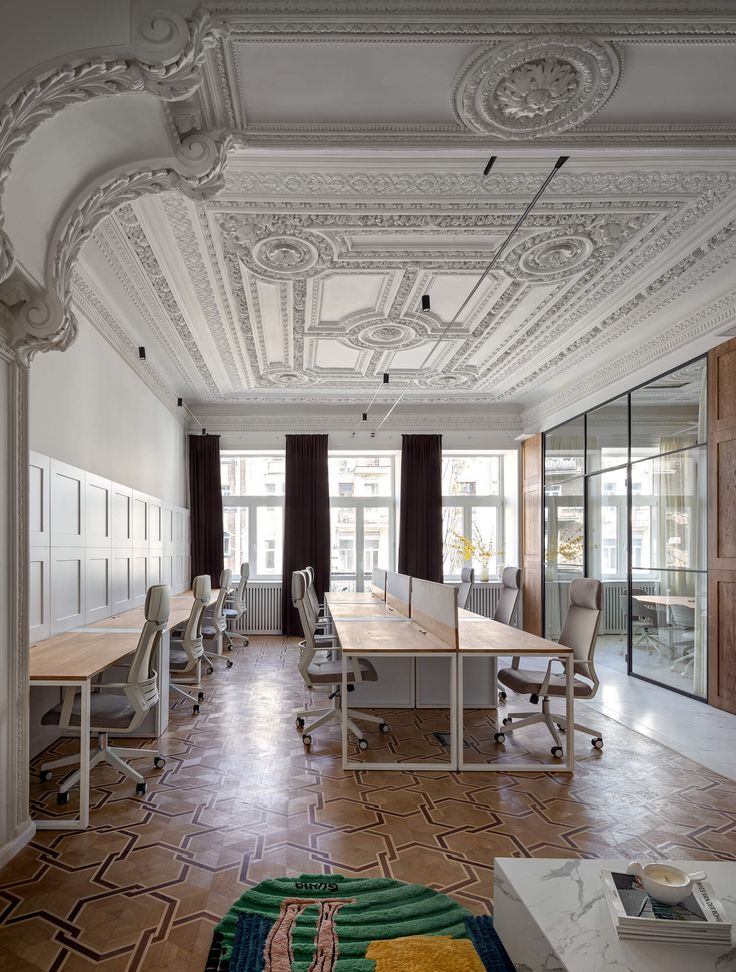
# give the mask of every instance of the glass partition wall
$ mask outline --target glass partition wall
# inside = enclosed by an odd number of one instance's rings
[[[568,605],[570,581],[581,576],[599,577],[603,584],[603,610],[596,651],[596,662],[703,699],[706,695],[707,603],[706,531],[707,527],[706,358],[701,358],[547,432],[544,437],[545,635],[558,638]]]

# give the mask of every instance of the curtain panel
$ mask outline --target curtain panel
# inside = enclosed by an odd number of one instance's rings
[[[291,601],[291,573],[310,565],[314,568],[316,594],[321,601],[330,584],[330,510],[328,464],[328,435],[286,435],[282,606],[282,632],[287,635],[302,635],[298,614]]]
[[[399,551],[398,571],[419,578],[442,583],[443,578],[442,497],[442,435],[402,435]]]
[[[223,512],[221,486],[219,435],[190,435],[188,455],[189,461],[189,487],[191,530],[191,578],[204,574],[210,576],[213,588],[219,586],[219,578],[224,566],[223,539]]]

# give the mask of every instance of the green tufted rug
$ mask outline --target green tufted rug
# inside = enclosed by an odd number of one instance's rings
[[[294,878],[268,879],[242,895],[216,928],[206,972],[492,972],[513,972],[513,967],[496,935],[490,918],[475,918],[454,900],[429,888],[381,878],[348,878],[338,875],[304,875]]]

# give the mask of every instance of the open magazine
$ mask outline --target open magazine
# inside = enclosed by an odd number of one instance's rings
[[[710,885],[705,881],[696,883],[690,896],[678,905],[667,905],[652,898],[644,889],[635,875],[604,870],[601,874],[607,901],[612,914],[614,925],[621,936],[652,939],[687,940],[718,942],[731,942],[731,923],[722,905],[716,898]]]

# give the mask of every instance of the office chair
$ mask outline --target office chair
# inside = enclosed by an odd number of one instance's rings
[[[694,608],[680,604],[670,604],[669,608],[673,630],[677,635],[677,645],[686,647],[683,654],[674,660],[670,667],[671,671],[678,672],[685,678],[694,664],[695,652],[695,636],[694,625],[695,613]],[[684,668],[680,672],[678,666],[684,663]]]
[[[661,648],[652,634],[653,630],[658,630],[659,624],[657,609],[637,600],[637,594],[646,596],[648,592],[642,589],[632,589],[631,598],[632,647],[646,646],[650,653],[654,650],[663,658]]]
[[[327,640],[336,649],[335,639],[325,636],[316,636],[308,595],[308,576],[306,571],[295,571],[292,575],[292,601],[298,612],[305,639],[299,644],[299,671],[308,690],[323,687],[332,688],[329,698],[332,702],[332,706],[319,709],[303,709],[296,712],[296,726],[302,733],[302,740],[307,750],[311,745],[314,730],[328,723],[341,722],[341,689],[342,669],[340,660],[333,660],[316,663],[314,657]],[[354,719],[378,724],[380,731],[387,734],[391,728],[382,718],[348,708],[347,724],[350,732],[356,737],[361,750],[368,749],[368,743]],[[377,673],[371,662],[365,658],[353,658],[352,670],[348,670],[348,680],[351,684],[362,681],[377,681]],[[313,722],[306,724],[306,718],[314,718]]]
[[[162,632],[166,629],[169,616],[170,594],[168,585],[155,585],[148,588],[145,604],[145,620],[126,681],[118,683],[102,683],[94,687],[90,700],[90,715],[91,733],[97,734],[97,749],[91,754],[90,771],[101,762],[105,762],[136,782],[136,794],[146,793],[146,783],[143,776],[122,757],[134,758],[152,757],[157,768],[162,767],[165,762],[158,750],[113,747],[109,746],[109,736],[134,730],[142,723],[148,711],[159,702],[158,675],[151,667],[151,657],[159,646]],[[43,725],[55,725],[62,729],[81,729],[81,699],[74,688],[66,688],[63,702],[46,712],[41,721]],[[40,779],[44,782],[51,779],[53,770],[59,767],[79,763],[79,757],[75,755],[44,763],[40,770]],[[61,781],[57,797],[58,804],[69,803],[69,790],[79,783],[81,772],[79,768]]]
[[[474,584],[474,568],[463,567],[461,571],[461,582],[458,591],[458,608],[466,609]]]
[[[220,640],[222,649],[231,650],[233,646],[227,628],[227,619],[225,615],[225,602],[230,592],[231,570],[227,568],[220,573],[218,593],[214,603],[207,606],[205,610],[202,634],[204,641],[215,643]],[[208,663],[207,674],[213,674],[213,661],[222,659],[222,654],[215,651],[209,651],[205,649],[205,653]],[[233,665],[232,659],[227,658],[226,666],[229,670]]]
[[[507,625],[511,625],[517,607],[520,591],[521,569],[511,566],[506,566],[502,573],[502,587],[497,605],[492,619]]]
[[[201,688],[201,661],[204,656],[203,629],[204,615],[211,596],[211,581],[209,575],[198,575],[192,583],[193,603],[189,618],[183,626],[172,629],[169,654],[170,680],[170,689],[192,702],[194,715],[200,712],[199,703],[205,698]],[[184,687],[196,687],[197,698],[187,692]]]
[[[240,567],[240,579],[237,585],[229,591],[225,601],[224,614],[227,626],[228,638],[233,636],[241,638],[244,647],[249,646],[249,639],[243,632],[233,632],[230,626],[245,616],[247,612],[246,601],[246,589],[249,576],[249,563],[243,563]],[[230,651],[233,643],[230,641]]]
[[[319,602],[317,595],[314,581],[315,577],[314,567],[308,566],[304,568],[308,583],[308,596],[314,618],[316,619],[317,625],[323,628],[329,626],[330,620],[326,615],[326,608],[324,603]]]
[[[574,698],[593,699],[597,693],[599,682],[593,660],[601,614],[601,581],[589,578],[578,578],[570,584],[570,603],[558,643],[574,649]],[[542,697],[542,712],[511,713],[503,720],[504,730],[495,734],[496,742],[503,743],[507,734],[537,723],[545,723],[553,738],[554,744],[551,750],[553,756],[560,758],[563,754],[558,728],[564,731],[567,727],[567,717],[550,711],[549,700],[551,696],[564,698],[566,694],[566,676],[552,674],[552,666],[561,659],[550,659],[546,671],[519,668],[519,656],[512,658],[512,666],[498,671],[498,681],[519,694],[530,695],[530,701],[535,705]],[[595,749],[603,749],[603,740],[600,731],[575,723],[573,729],[591,734],[591,743]],[[512,725],[512,719],[523,720]]]

